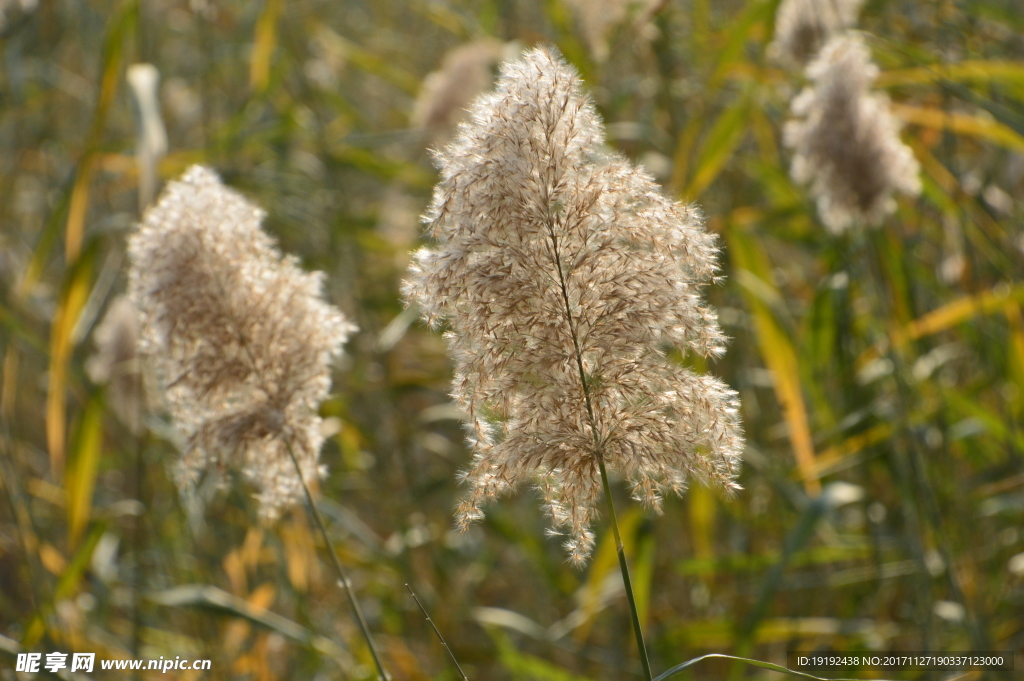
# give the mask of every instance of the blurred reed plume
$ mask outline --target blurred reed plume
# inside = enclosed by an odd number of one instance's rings
[[[330,387],[330,363],[354,328],[337,309],[321,300],[322,274],[302,272],[295,257],[283,256],[260,226],[265,213],[222,184],[211,170],[195,165],[179,180],[170,184],[130,240],[130,294],[141,313],[142,349],[153,364],[175,422],[188,440],[183,460],[183,481],[193,480],[202,472],[219,472],[231,465],[257,487],[262,513],[272,518],[285,506],[302,500],[304,482],[323,474],[317,462],[323,438],[317,409]]]
[[[445,54],[439,69],[428,74],[424,79],[409,120],[413,128],[425,128],[433,143],[444,142],[465,115],[466,109],[478,95],[490,87],[493,81],[492,69],[501,58],[505,47],[500,41],[490,38],[483,38],[456,47]]]
[[[783,63],[797,67],[803,66],[814,57],[826,42],[835,34],[854,26],[864,0],[783,0],[776,13],[774,38],[768,49],[771,56]]]
[[[666,357],[667,346],[685,347],[706,357],[722,354],[724,341],[713,312],[702,304],[698,288],[716,272],[716,238],[704,231],[696,209],[667,200],[646,172],[603,147],[602,124],[575,71],[552,51],[539,48],[504,66],[495,91],[478,99],[450,148],[436,154],[442,175],[426,218],[435,246],[418,251],[403,291],[433,325],[451,324],[446,337],[456,366],[453,397],[469,415],[473,465],[464,475],[471,491],[456,511],[462,528],[482,516],[482,505],[529,479],[538,485],[556,529],[568,531],[566,546],[574,563],[582,564],[595,544],[590,526],[602,491],[605,464],[630,480],[635,498],[656,509],[665,490],[681,493],[690,476],[735,490],[742,440],[735,394],[717,379],[694,373]]]
[[[807,69],[807,76],[813,83],[794,99],[790,110],[796,118],[787,123],[784,132],[784,143],[795,150],[790,173],[798,183],[810,183],[822,221],[832,232],[840,232],[854,224],[876,224],[895,209],[894,191],[914,196],[920,192],[919,165],[912,152],[899,138],[899,124],[890,111],[889,100],[883,95],[869,91],[878,74],[878,67],[871,62],[868,48],[858,34],[848,33],[832,39]]]
[[[142,395],[137,348],[139,336],[139,322],[136,307],[127,296],[122,295],[114,299],[109,306],[106,314],[93,333],[96,351],[85,363],[86,373],[93,383],[107,386],[107,401],[115,415],[135,434],[139,429],[138,405]]]
[[[658,9],[665,4],[664,0],[567,0],[566,3],[576,14],[580,29],[593,56],[599,62],[605,62],[610,56],[610,38],[614,29],[625,22],[626,18],[634,18],[638,27],[645,27]]]

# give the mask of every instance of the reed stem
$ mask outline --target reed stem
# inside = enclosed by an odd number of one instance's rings
[[[594,447],[616,545],[620,568],[630,609],[632,625],[646,681],[653,679],[627,563],[619,529],[604,459],[602,442],[599,434],[590,387],[583,361],[583,354],[580,346],[576,323],[572,311],[566,278],[560,256],[558,239],[553,228],[553,221],[548,222],[549,237],[551,241],[551,251],[558,275],[567,320],[574,349],[574,354],[589,422],[594,441]]]
[[[622,576],[629,606],[634,633],[638,647],[638,650],[646,681],[652,681],[653,677],[642,631],[641,624],[629,573],[628,566],[617,522],[609,481],[604,462],[602,457],[597,460],[600,472],[614,537]]]
[[[391,677],[384,668],[377,649],[347,575],[339,559],[333,543],[328,535],[325,524],[302,474],[301,468],[290,443],[284,439],[289,454],[303,488],[310,511],[321,534],[332,560],[340,584],[344,589],[362,634],[366,642],[378,672],[378,676],[381,681],[391,681]]]

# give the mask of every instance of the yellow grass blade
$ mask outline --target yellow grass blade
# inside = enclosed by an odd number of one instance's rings
[[[942,79],[958,82],[972,82],[976,83],[1005,82],[1024,84],[1024,63],[1009,61],[983,60],[969,60],[955,64],[937,64],[932,66],[884,71],[878,77],[877,84],[881,87],[888,87],[918,84],[927,84]]]
[[[955,133],[984,139],[1016,151],[1024,151],[1024,137],[1005,125],[989,118],[958,112],[947,112],[940,109],[899,104],[893,104],[892,109],[894,114],[905,122],[923,127],[941,130],[948,130]]]
[[[93,252],[88,252],[73,268],[70,281],[66,288],[55,313],[51,329],[49,371],[49,380],[46,409],[46,432],[51,466],[55,479],[61,479],[65,455],[65,433],[66,387],[68,367],[72,346],[72,333],[89,296],[93,265]]]
[[[80,162],[70,196],[65,232],[65,259],[68,264],[76,261],[80,254],[89,202],[89,196],[94,164],[94,155],[87,152]]]
[[[757,644],[779,644],[804,639],[832,639],[850,635],[843,627],[849,624],[837,618],[825,617],[781,617],[764,619],[758,628],[755,638]],[[735,623],[729,618],[722,618],[692,620],[677,626],[675,635],[678,639],[678,643],[692,649],[727,648],[735,644]],[[865,622],[864,626],[868,631],[873,629],[885,639],[895,634],[899,630],[893,625],[881,625]]]
[[[13,412],[17,386],[17,381],[19,366],[19,353],[13,344],[9,344],[6,348],[3,365],[2,389],[0,387],[0,414],[7,421],[13,416]]]
[[[572,636],[581,643],[586,640],[593,622],[594,617],[601,608],[603,586],[608,577],[619,569],[617,549],[612,532],[608,530],[600,541],[594,554],[583,590],[580,608],[585,617]],[[630,550],[636,527],[641,517],[641,510],[633,505],[620,516],[619,521],[620,532],[628,555]]]
[[[934,310],[913,321],[894,335],[893,341],[898,345],[946,330],[958,324],[978,316],[992,314],[1005,310],[1006,306],[1011,303],[1024,301],[1024,283],[1013,286],[1002,284],[988,291],[975,295],[963,297]]]
[[[865,448],[886,440],[894,431],[890,424],[881,424],[851,437],[838,444],[823,450],[817,457],[811,473],[815,478],[821,478],[846,459],[860,453]]]
[[[1024,315],[1022,315],[1020,304],[1016,301],[1005,304],[1004,312],[1010,327],[1011,338],[1009,350],[1009,357],[1010,377],[1017,385],[1017,393],[1009,402],[1014,415],[1019,421],[1024,413]]]
[[[267,0],[265,5],[256,23],[250,67],[250,84],[254,92],[263,93],[269,85],[272,56],[277,43],[277,30],[279,17],[283,6],[282,0]]]
[[[92,500],[103,442],[102,406],[99,401],[94,399],[87,406],[78,429],[75,450],[69,464],[66,479],[68,523],[69,549],[74,550],[89,520],[91,512]]]
[[[758,345],[766,365],[772,374],[773,385],[787,428],[800,476],[809,495],[816,496],[820,493],[820,483],[815,474],[815,455],[809,420],[802,391],[797,353],[791,341],[775,319],[769,307],[764,301],[764,289],[778,295],[768,281],[770,271],[763,250],[748,233],[734,227],[727,231],[731,257],[754,319]]]
[[[121,72],[124,41],[137,16],[137,4],[134,0],[125,2],[112,20],[104,43],[102,59],[102,71],[97,102],[91,129],[84,153],[79,163],[69,201],[65,235],[65,261],[72,264],[80,255],[89,203],[89,192],[96,161],[95,149],[99,146],[108,113],[116,95]]]
[[[418,78],[387,60],[330,30],[326,29],[320,32],[320,38],[329,43],[332,50],[340,55],[355,67],[380,78],[390,83],[411,96],[416,96],[419,91],[421,84]]]
[[[699,485],[694,485],[687,492],[693,549],[695,559],[713,559],[713,548],[712,537],[714,530],[715,497],[706,487]]]
[[[683,195],[690,200],[695,199],[714,182],[732,156],[737,147],[742,141],[748,128],[748,116],[749,102],[746,96],[743,96],[720,115],[709,132],[700,152],[693,175]]]
[[[653,534],[646,531],[639,539],[633,562],[631,578],[639,620],[643,628],[647,626],[655,561],[656,545]]]

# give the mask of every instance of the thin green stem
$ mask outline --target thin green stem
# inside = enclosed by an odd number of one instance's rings
[[[356,618],[357,622],[371,654],[381,681],[390,681],[391,677],[384,668],[360,606],[355,596],[349,579],[339,559],[333,543],[328,535],[325,524],[302,473],[298,460],[289,442],[284,438],[285,444],[303,488],[310,511],[326,545],[338,577],[338,582],[344,589]]]

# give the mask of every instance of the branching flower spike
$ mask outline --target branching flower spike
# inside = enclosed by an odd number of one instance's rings
[[[690,476],[735,490],[742,440],[735,394],[717,379],[693,373],[666,357],[668,347],[679,346],[709,357],[722,354],[724,341],[713,312],[703,305],[698,288],[716,272],[716,239],[703,230],[697,210],[667,200],[647,173],[602,147],[602,125],[574,70],[547,49],[534,49],[518,61],[505,64],[495,92],[479,98],[453,144],[438,155],[442,177],[426,220],[434,246],[417,252],[404,292],[432,324],[449,324],[447,338],[456,369],[453,397],[469,415],[474,461],[464,478],[471,490],[456,512],[462,528],[482,516],[481,505],[532,479],[541,491],[556,528],[568,532],[567,550],[577,564],[587,559],[594,542],[590,527],[602,489],[599,464],[628,478],[637,499],[657,508],[664,490],[681,493]]]
[[[915,196],[920,190],[919,165],[912,152],[899,138],[899,123],[892,115],[887,97],[869,91],[879,70],[871,61],[867,47],[857,33],[849,33],[832,39],[806,71],[813,84],[793,100],[792,111],[796,118],[785,125],[784,142],[795,151],[790,173],[797,182],[810,183],[823,223],[834,232],[840,232],[854,224],[876,224],[895,209],[894,192]]]
[[[295,258],[282,256],[271,238],[259,227],[265,214],[234,191],[226,188],[212,171],[195,165],[179,181],[171,182],[130,240],[130,294],[142,317],[142,350],[154,364],[171,414],[188,440],[183,465],[186,480],[204,471],[235,467],[257,487],[262,513],[273,518],[283,507],[303,500],[303,486],[289,453],[291,447],[307,482],[322,474],[317,462],[323,438],[317,409],[330,387],[329,364],[354,328],[338,310],[321,300],[322,275],[301,271]]]

